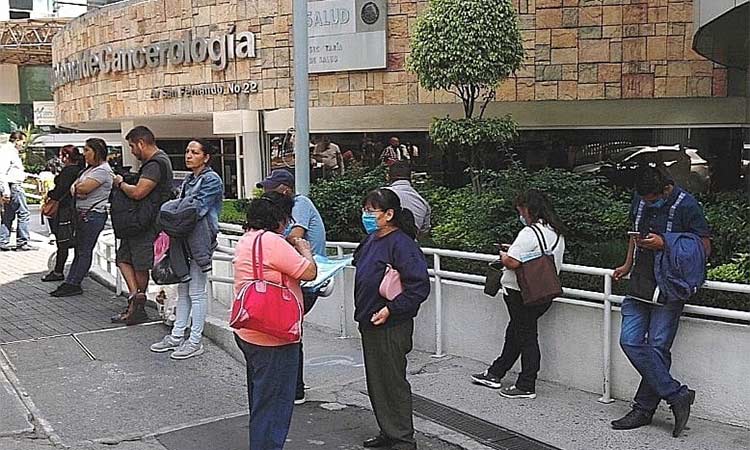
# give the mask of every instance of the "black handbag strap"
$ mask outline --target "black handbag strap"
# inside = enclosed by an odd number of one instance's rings
[[[534,233],[537,239],[540,249],[541,253],[544,254],[548,252],[547,248],[546,241],[543,234],[543,231],[539,229],[537,224],[532,224],[530,227]],[[557,237],[551,249],[548,250],[553,253],[559,242],[560,238],[560,234],[556,233]]]

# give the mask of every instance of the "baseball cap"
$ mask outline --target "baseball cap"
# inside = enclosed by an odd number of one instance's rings
[[[294,175],[290,172],[284,169],[276,169],[271,172],[271,174],[262,181],[256,184],[257,188],[272,189],[277,187],[282,184],[290,187],[294,187],[295,185]]]

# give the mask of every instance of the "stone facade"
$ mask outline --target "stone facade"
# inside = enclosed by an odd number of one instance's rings
[[[293,96],[291,0],[147,0],[128,2],[101,9],[73,21],[54,39],[53,56],[56,62],[85,50],[111,45],[134,47],[181,37],[188,29],[198,36],[208,36],[225,31],[233,23],[238,31],[256,32],[258,58],[231,62],[225,71],[213,72],[209,65],[145,68],[132,73],[100,75],[64,85],[55,90],[59,122],[64,124],[170,114],[193,114],[240,109],[274,109],[291,107]],[[723,97],[727,95],[726,70],[699,56],[691,49],[692,23],[692,0],[515,0],[526,53],[525,67],[498,88],[499,101],[523,101],[690,97]],[[379,70],[312,75],[310,79],[311,106],[333,106],[453,103],[456,97],[446,92],[428,92],[419,86],[414,75],[403,69],[409,52],[409,32],[428,1],[388,0],[387,70]],[[230,95],[150,99],[152,88],[249,80],[259,82],[259,93],[242,96]]]

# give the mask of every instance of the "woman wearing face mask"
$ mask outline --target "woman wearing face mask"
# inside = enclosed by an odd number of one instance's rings
[[[47,193],[47,203],[57,202],[57,210],[48,221],[51,232],[56,235],[60,218],[60,213],[62,210],[64,216],[68,215],[73,207],[73,201],[70,192],[71,187],[75,181],[83,167],[84,159],[79,149],[72,145],[66,145],[60,149],[59,157],[63,164],[63,169],[54,177],[54,188]],[[70,247],[67,242],[61,242],[58,238],[56,241],[57,250],[56,255],[56,262],[53,270],[43,277],[41,281],[48,282],[63,281],[65,278],[63,272],[65,264],[68,258]]]
[[[537,257],[541,252],[538,235],[542,237],[547,249],[554,254],[555,265],[559,274],[565,248],[565,227],[558,217],[546,195],[539,191],[531,189],[515,197],[514,206],[519,214],[519,220],[524,227],[519,233],[507,252],[500,252],[501,259],[505,269],[501,280],[504,292],[503,297],[507,306],[510,320],[506,330],[504,346],[501,354],[486,371],[471,376],[472,382],[500,390],[502,397],[536,399],[535,384],[541,360],[537,330],[537,320],[550,308],[551,303],[539,305],[524,305],[515,272],[526,260]],[[513,366],[520,356],[522,369],[515,384],[502,389],[501,380]]]
[[[215,150],[209,143],[201,139],[195,139],[190,141],[185,151],[185,162],[187,169],[191,171],[184,181],[181,190],[180,198],[193,198],[198,204],[197,224],[189,239],[181,240],[173,240],[170,245],[181,245],[188,250],[181,260],[187,259],[187,266],[184,271],[189,274],[189,281],[178,284],[178,295],[176,317],[171,333],[149,347],[151,351],[159,353],[172,351],[170,359],[183,360],[203,354],[202,333],[206,317],[208,296],[207,288],[208,276],[212,268],[211,259],[213,252],[217,245],[216,239],[219,231],[219,216],[221,211],[224,192],[222,180],[209,164]],[[189,340],[184,338],[190,316],[192,316]]]
[[[363,202],[362,223],[368,235],[355,252],[354,263],[356,268],[354,297],[355,301],[355,319],[359,324],[362,341],[368,392],[380,430],[380,434],[363,442],[364,447],[387,447],[403,450],[416,448],[412,416],[411,386],[406,378],[407,354],[411,351],[414,320],[421,304],[429,297],[430,285],[425,258],[415,240],[417,232],[412,213],[402,207],[396,194],[388,189],[378,189],[369,193]],[[388,265],[399,272],[403,291],[390,302],[380,295],[379,289]]]
[[[77,215],[74,259],[64,283],[49,295],[56,297],[64,297],[83,294],[81,284],[90,269],[97,240],[105,225],[107,218],[107,205],[113,181],[113,172],[107,161],[108,150],[105,142],[99,138],[90,138],[85,141],[83,156],[87,167],[80,174],[70,189],[71,195],[75,200],[75,207]]]

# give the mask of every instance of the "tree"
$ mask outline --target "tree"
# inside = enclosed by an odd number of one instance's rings
[[[515,73],[522,65],[524,54],[521,35],[517,23],[517,16],[509,0],[430,0],[429,8],[417,21],[411,40],[411,53],[408,60],[408,69],[417,75],[420,84],[427,90],[445,90],[457,96],[463,104],[464,119],[454,119],[450,117],[434,119],[429,135],[436,144],[451,151],[462,149],[462,156],[468,156],[468,164],[475,169],[483,168],[484,154],[515,137],[516,125],[510,116],[485,119],[484,114],[489,103],[495,99],[495,92],[500,82]],[[479,104],[479,114],[475,118],[474,113]]]

